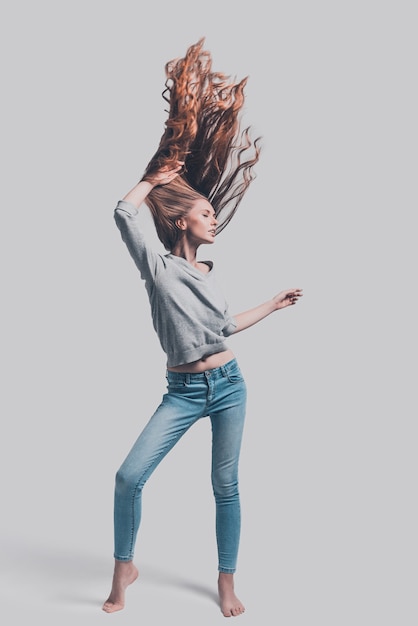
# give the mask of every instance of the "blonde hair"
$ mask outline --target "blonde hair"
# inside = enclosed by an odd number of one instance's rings
[[[180,160],[185,163],[178,177],[165,186],[155,186],[147,197],[146,202],[152,213],[159,237],[167,249],[171,249],[175,236],[175,220],[191,208],[192,201],[204,196],[211,204],[218,220],[217,233],[221,232],[233,217],[245,193],[255,176],[253,169],[260,156],[259,139],[251,140],[250,127],[241,130],[240,117],[244,103],[244,89],[248,78],[237,81],[222,73],[212,71],[212,60],[210,52],[203,50],[204,37],[195,44],[189,47],[184,57],[170,61],[165,65],[166,80],[163,98],[169,105],[168,117],[165,124],[165,129],[156,152],[145,169],[143,180],[151,180],[153,175],[163,167],[175,168]]]
[[[203,197],[189,186],[184,179],[177,177],[168,184],[156,186],[147,197],[145,202],[149,208],[153,218],[157,234],[160,240],[168,251],[172,251],[182,236],[182,231],[180,231],[176,224],[177,220],[186,216],[193,206],[197,199]]]

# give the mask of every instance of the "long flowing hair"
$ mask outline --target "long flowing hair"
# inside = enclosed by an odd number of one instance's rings
[[[184,165],[178,177],[166,185],[153,187],[146,200],[157,228],[157,234],[167,249],[171,250],[176,241],[175,220],[190,209],[192,205],[181,207],[185,199],[204,197],[212,204],[218,221],[217,232],[221,232],[230,221],[250,184],[255,177],[253,169],[260,156],[259,137],[253,141],[250,135],[250,126],[241,130],[241,115],[244,103],[244,90],[248,77],[237,81],[222,73],[212,71],[212,58],[210,52],[203,50],[204,37],[190,46],[184,57],[169,61],[165,66],[166,80],[162,96],[169,106],[165,129],[156,152],[145,169],[142,180],[151,180],[154,173],[164,167],[175,168],[180,160]]]

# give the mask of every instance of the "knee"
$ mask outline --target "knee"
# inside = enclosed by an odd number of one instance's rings
[[[216,501],[229,501],[234,499],[239,496],[239,488],[238,479],[236,478],[228,480],[217,479],[213,478],[212,483],[213,491]]]
[[[118,493],[128,492],[136,489],[137,487],[138,478],[122,466],[117,472],[115,478],[115,488]]]

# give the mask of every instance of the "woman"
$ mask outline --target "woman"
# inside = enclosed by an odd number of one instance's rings
[[[149,163],[141,180],[119,201],[115,211],[116,223],[145,284],[150,302],[153,324],[167,358],[167,393],[132,448],[116,475],[114,514],[115,534],[115,567],[111,592],[102,609],[108,613],[123,609],[126,588],[138,577],[138,571],[133,563],[134,549],[141,516],[141,498],[143,486],[159,463],[194,422],[204,417],[210,417],[212,429],[212,483],[216,506],[216,535],[218,551],[218,586],[221,612],[227,617],[242,614],[245,608],[235,594],[233,577],[236,570],[240,531],[240,508],[238,484],[238,465],[245,414],[246,386],[234,355],[225,342],[225,338],[254,324],[273,312],[296,303],[303,293],[300,289],[287,289],[257,307],[232,317],[222,294],[216,284],[212,261],[198,261],[199,245],[213,243],[217,234],[229,223],[253,177],[252,169],[259,157],[258,140],[252,142],[248,128],[241,132],[239,118],[244,102],[243,90],[247,79],[235,83],[223,74],[212,72],[210,54],[203,50],[203,39],[187,50],[185,57],[169,62],[166,67],[167,81],[164,97],[170,105],[166,128],[157,151]],[[138,221],[138,208],[145,203],[151,211],[158,235],[169,254],[158,254],[146,243]]]

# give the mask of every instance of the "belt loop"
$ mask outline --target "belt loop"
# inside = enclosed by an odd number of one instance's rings
[[[223,377],[227,377],[227,369],[225,365],[224,365],[220,366],[220,367],[222,374]]]
[[[186,373],[186,377],[185,381],[186,385],[190,384],[191,377],[190,373]]]

